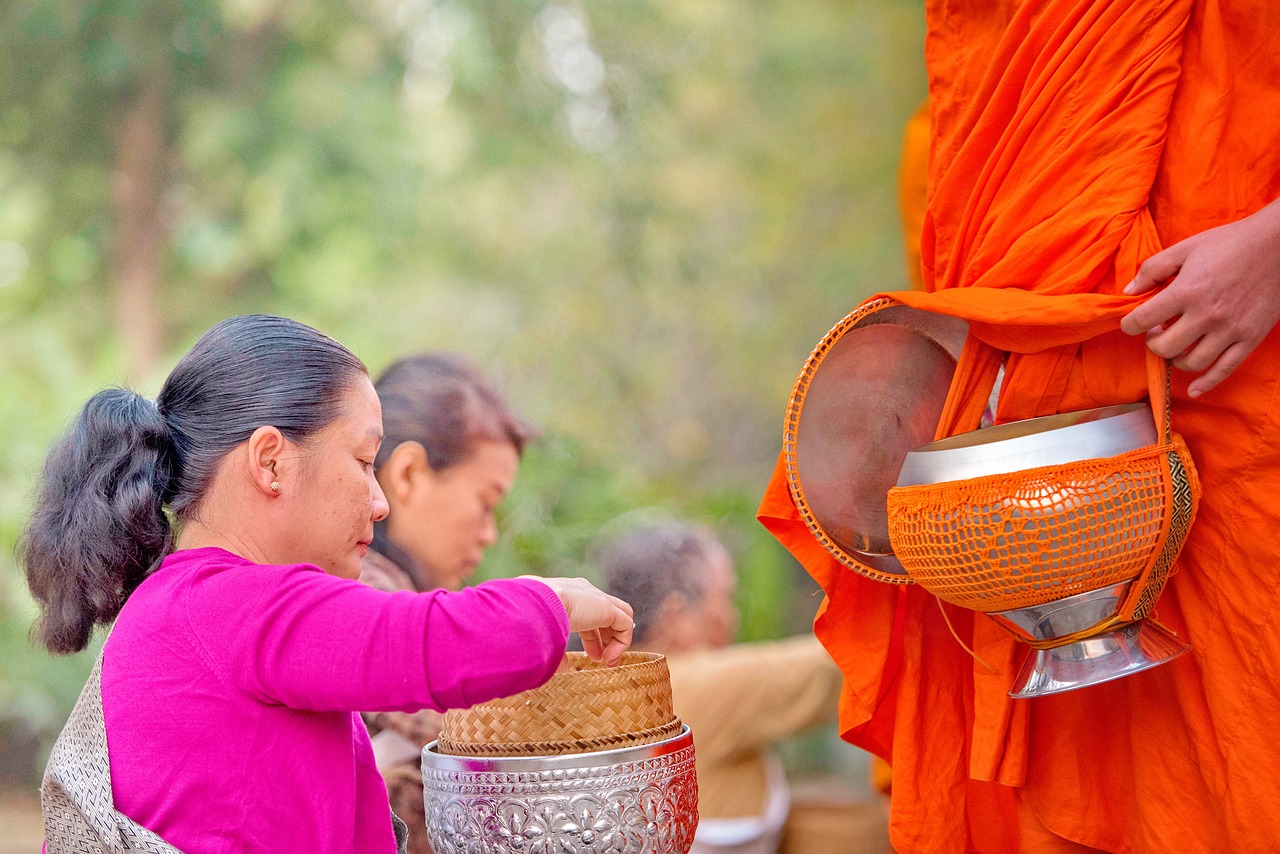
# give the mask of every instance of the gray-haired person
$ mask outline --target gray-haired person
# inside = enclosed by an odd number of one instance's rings
[[[770,750],[773,743],[835,718],[842,675],[813,635],[776,641],[733,644],[738,617],[734,601],[736,575],[729,551],[708,528],[670,520],[637,527],[600,547],[598,554],[606,591],[631,603],[636,621],[634,647],[662,653],[668,657],[676,713],[692,728],[696,738],[700,820],[693,853],[771,854],[777,851],[780,834],[790,808],[789,790],[779,762]]]

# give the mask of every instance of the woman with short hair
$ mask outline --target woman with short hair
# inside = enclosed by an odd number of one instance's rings
[[[360,580],[385,591],[460,590],[497,537],[496,509],[512,487],[525,446],[535,436],[533,428],[515,414],[497,389],[469,360],[454,352],[427,352],[404,357],[386,368],[374,383],[382,406],[385,437],[375,461],[375,473],[391,508],[390,516],[375,523],[371,549],[363,561]],[[436,711],[424,710],[415,713],[377,712],[365,713],[379,770],[384,776],[393,810],[413,827],[426,823],[420,750],[439,735],[444,718]],[[425,834],[410,835],[408,854],[432,854]]]

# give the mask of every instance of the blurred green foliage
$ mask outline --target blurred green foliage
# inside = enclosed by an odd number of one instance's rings
[[[45,450],[87,396],[103,385],[127,383],[152,396],[177,357],[214,321],[253,310],[290,315],[331,333],[377,369],[410,350],[462,350],[499,379],[515,405],[546,433],[527,458],[482,575],[590,572],[589,545],[623,519],[660,512],[713,523],[739,558],[745,637],[767,637],[804,629],[817,604],[812,583],[754,521],[755,507],[775,459],[787,393],[803,358],[829,327],[870,292],[905,287],[896,213],[896,167],[902,124],[924,94],[922,9],[918,0],[371,0],[11,0],[0,7],[0,597],[0,703],[55,731],[89,667],[89,653],[56,662],[27,646],[31,610],[13,552]],[[120,312],[121,218],[127,207],[125,121],[147,90],[158,92],[161,156],[148,163],[160,188],[147,235],[161,243],[159,278],[147,299],[155,314]],[[135,345],[150,335],[159,343],[151,358]]]

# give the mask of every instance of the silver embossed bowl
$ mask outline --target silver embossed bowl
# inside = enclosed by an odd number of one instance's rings
[[[678,736],[656,743],[613,750],[556,756],[474,757],[441,754],[433,741],[421,753],[427,833],[436,854],[687,854],[698,822],[693,738],[687,725]]]

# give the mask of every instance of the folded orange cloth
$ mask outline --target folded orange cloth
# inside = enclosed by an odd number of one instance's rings
[[[1195,233],[1242,218],[1280,196],[1280,7],[1266,0],[1131,0],[1122,4],[1087,0],[927,0],[932,145],[922,251],[925,291],[891,294],[908,305],[967,318],[972,331],[938,432],[942,436],[976,427],[999,366],[1006,365],[997,417],[1006,420],[1141,399],[1148,388],[1143,342],[1117,332],[1120,318],[1142,300],[1119,293],[1146,256]],[[1187,376],[1174,372],[1173,420],[1195,457],[1204,489],[1199,515],[1157,610],[1160,621],[1193,643],[1194,653],[1137,676],[1058,696],[1015,702],[1005,695],[1024,651],[987,618],[947,606],[955,630],[996,673],[989,672],[955,642],[933,599],[918,589],[878,584],[843,568],[819,546],[795,511],[782,469],[777,469],[760,505],[759,518],[807,568],[828,594],[814,628],[846,675],[840,718],[845,737],[892,762],[892,834],[899,851],[1035,851],[1017,832],[1017,817],[1028,811],[1053,834],[1110,852],[1280,850],[1280,804],[1253,796],[1258,781],[1280,775],[1280,742],[1270,733],[1280,716],[1280,634],[1273,616],[1280,601],[1280,542],[1273,535],[1280,513],[1280,336],[1273,332],[1239,370],[1211,393],[1192,401],[1186,394]]]

